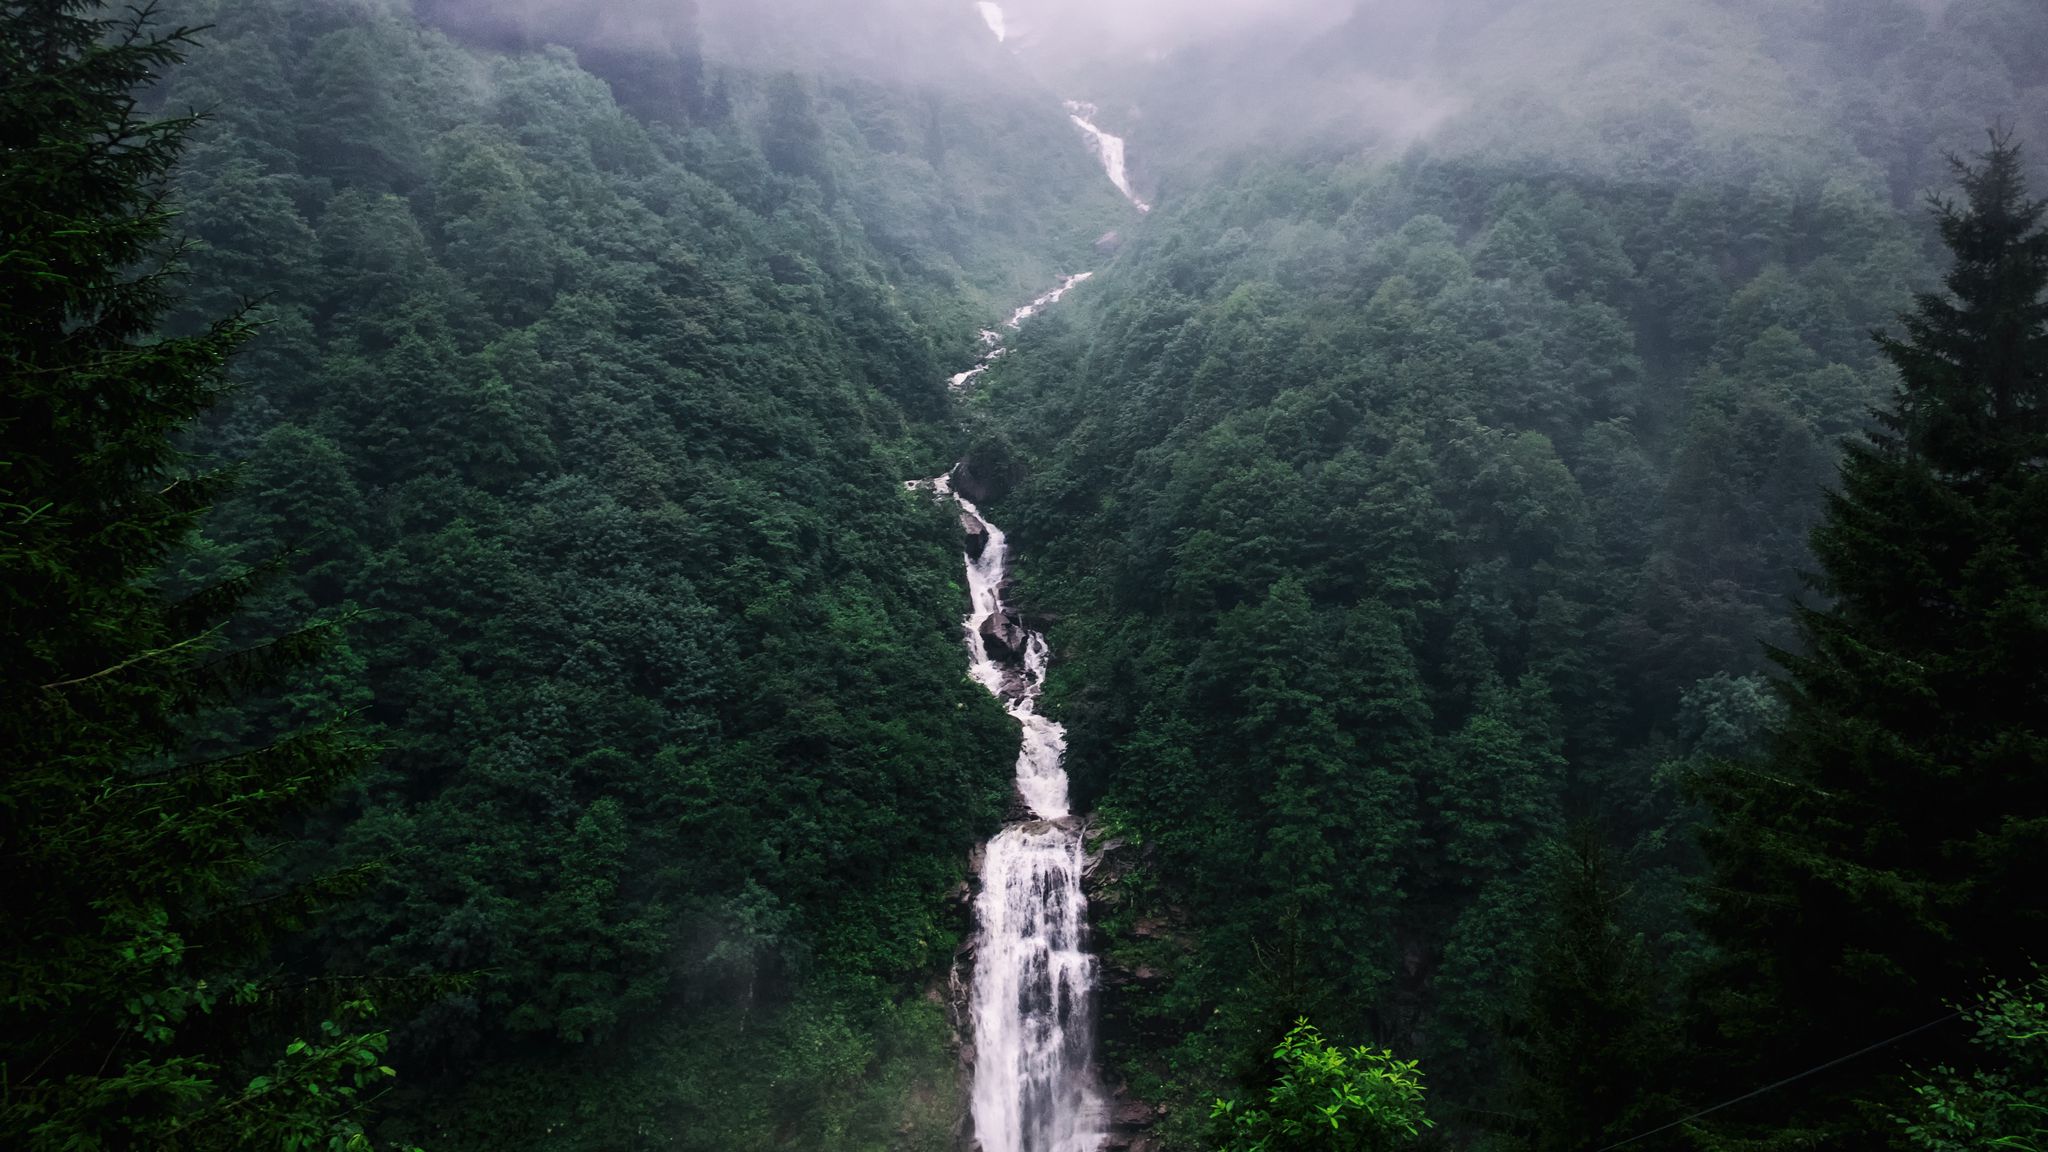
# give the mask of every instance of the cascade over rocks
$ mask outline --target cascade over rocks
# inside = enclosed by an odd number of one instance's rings
[[[972,609],[963,623],[974,679],[999,699],[1022,728],[1015,787],[1004,829],[988,843],[975,867],[978,933],[955,957],[946,999],[958,1036],[964,1022],[972,1031],[959,1047],[972,1081],[971,1128],[959,1133],[961,1147],[984,1152],[1096,1152],[1130,1125],[1113,1128],[1094,1059],[1096,961],[1088,947],[1090,932],[1083,886],[1085,823],[1070,813],[1063,727],[1037,713],[1051,652],[1042,633],[1031,629],[1004,599],[1008,575],[1006,535],[983,518],[976,504],[1000,498],[1024,478],[1022,463],[1000,438],[976,445],[946,475],[910,484],[959,501]],[[1124,142],[1091,124],[1092,107],[1069,103],[1070,119],[1084,132],[1111,180],[1142,214],[1150,207],[1132,192],[1124,168]],[[965,390],[1006,352],[999,331],[983,331],[981,360],[948,381],[954,392]],[[1081,271],[1014,312],[1005,326],[1012,331],[1091,276]],[[997,41],[1007,40],[1007,25],[998,3],[978,5]],[[1122,240],[1114,230],[1097,240],[1098,252],[1113,252]],[[1114,1146],[1132,1152],[1142,1146],[1123,1139]]]
[[[1077,101],[1066,101],[1065,106],[1073,123],[1083,132],[1104,168],[1109,179],[1140,213],[1150,213],[1151,205],[1136,193],[1130,181],[1127,166],[1127,146],[1125,140],[1103,130],[1092,121],[1098,112],[1094,104]]]
[[[962,1145],[984,1152],[1097,1152],[1108,1132],[1108,1111],[1094,1063],[1094,993],[1096,973],[1083,886],[1085,823],[1070,812],[1063,727],[1037,712],[1050,654],[1044,636],[1030,630],[1003,600],[1008,553],[1005,535],[954,487],[965,462],[949,474],[910,485],[958,501],[966,543],[971,611],[963,621],[972,677],[999,700],[1021,727],[1015,789],[1004,828],[983,849],[974,904],[978,926],[971,948],[957,954],[948,989],[930,994],[959,1013],[962,969],[972,971],[963,997],[972,1039],[961,1039],[961,1063],[972,1072],[971,1133],[962,1133]]]
[[[990,658],[1002,665],[1021,664],[1025,657],[1029,636],[1018,614],[1012,609],[1004,608],[982,621],[979,632]]]

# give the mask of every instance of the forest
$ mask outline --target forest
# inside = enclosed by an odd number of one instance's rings
[[[0,869],[0,1145],[38,1151],[229,1148],[745,1152],[1524,1152],[2048,1149],[2048,368],[2048,8],[2029,0],[1012,0],[162,0],[0,0]],[[1044,848],[1022,890],[1085,916],[1080,936],[1017,952],[994,915],[1003,843]],[[1016,954],[1016,1022],[999,1035],[976,988]],[[1044,811],[1024,777],[1050,765],[1071,803]]]

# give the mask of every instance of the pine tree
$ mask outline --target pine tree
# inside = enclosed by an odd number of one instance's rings
[[[185,339],[155,339],[177,273],[163,188],[192,121],[139,119],[135,94],[191,43],[185,31],[159,32],[147,8],[109,20],[92,0],[9,0],[0,7],[0,590],[0,880],[9,909],[0,923],[0,1145],[28,1149],[292,1147],[360,1142],[359,1090],[389,1074],[377,1061],[382,1041],[329,1020],[308,1040],[273,1039],[270,1026],[311,1003],[260,968],[269,940],[348,886],[346,879],[257,886],[279,832],[334,792],[362,762],[361,741],[335,726],[239,744],[195,743],[206,717],[308,663],[329,638],[317,628],[234,649],[223,641],[224,624],[254,580],[245,576],[173,598],[157,574],[230,479],[225,472],[196,470],[175,445],[181,430],[222,394],[224,363],[248,329],[236,316]]]
[[[811,93],[794,73],[780,73],[770,79],[767,86],[767,110],[762,132],[762,149],[771,166],[777,171],[789,176],[810,178],[818,183],[828,203],[834,194],[824,130],[817,118]]]
[[[1924,295],[1904,321],[1904,339],[1880,339],[1902,383],[1870,440],[1849,445],[1814,543],[1825,605],[1800,611],[1801,650],[1777,653],[1789,713],[1763,764],[1722,766],[1702,782],[1714,819],[1703,840],[1712,872],[1702,890],[1701,920],[1725,958],[1701,989],[1708,1021],[1748,1059],[1728,1065],[1746,1083],[1827,1059],[1942,1016],[1944,1003],[1970,998],[1984,973],[2023,975],[2025,959],[2048,949],[2048,638],[2048,234],[2040,229],[2045,205],[2026,198],[2018,149],[1998,136],[1978,167],[1957,165],[1966,204],[1936,203],[1941,235],[1954,254],[1947,295]],[[1822,1130],[1851,1124],[1841,1099],[1867,1092],[1873,1077],[1897,1066],[1894,1051],[1781,1098]],[[1946,1034],[1928,1032],[1908,1047],[1920,1058]]]
[[[1659,1014],[1660,983],[1647,942],[1629,927],[1607,848],[1596,829],[1582,825],[1551,846],[1548,855],[1549,908],[1504,1037],[1518,1133],[1525,1147],[1545,1152],[1567,1152],[1624,1138],[1664,1109],[1657,1098],[1661,1059],[1673,1047]]]

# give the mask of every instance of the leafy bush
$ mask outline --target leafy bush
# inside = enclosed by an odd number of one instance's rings
[[[1433,1124],[1423,1112],[1423,1088],[1416,1061],[1397,1061],[1389,1049],[1332,1046],[1307,1019],[1299,1019],[1274,1050],[1273,1058],[1283,1071],[1267,1091],[1265,1107],[1241,1106],[1237,1101],[1217,1099],[1211,1114],[1225,1152],[1373,1152],[1405,1146]]]

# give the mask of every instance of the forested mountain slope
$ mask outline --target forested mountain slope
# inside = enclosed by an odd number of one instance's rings
[[[1110,1058],[1139,1096],[1185,1103],[1166,1127],[1168,1147],[1199,1147],[1216,1076],[1255,1078],[1271,1042],[1297,1014],[1419,1057],[1468,1138],[1533,1075],[1550,1095],[1597,1090],[1526,1062],[1544,987],[1591,962],[1561,942],[1574,868],[1595,868],[1619,939],[1644,936],[1598,1091],[1652,1117],[1671,1080],[1685,974],[1706,945],[1687,925],[1681,879],[1697,868],[1683,783],[1713,758],[1753,754],[1778,713],[1765,646],[1798,647],[1791,620],[1840,443],[1889,400],[1897,378],[1872,339],[1943,267],[1916,196],[1944,183],[1940,148],[1982,146],[1984,124],[2022,122],[2043,93],[2037,61],[2000,58],[2006,37],[2039,35],[2036,15],[1957,3],[1938,21],[1900,4],[1881,38],[1822,37],[1826,6],[1613,6],[1460,5],[1419,15],[1463,72],[1380,59],[1368,49],[1403,6],[1360,6],[1342,33],[1231,40],[1171,56],[1123,81],[1144,179],[1161,189],[1160,209],[1075,308],[1037,324],[977,395],[980,472],[1016,482],[994,505],[1027,551],[1026,595],[1049,619],[1077,786],[1100,798],[1101,835],[1126,859],[1096,896],[1111,946]],[[1429,129],[1373,118],[1283,128],[1244,94],[1269,79],[1317,111],[1350,92],[1354,72],[1445,101]],[[1932,64],[1962,54],[1986,71]]]
[[[1071,259],[1124,211],[1047,95],[1017,83],[989,91],[762,72],[713,54],[700,58],[689,99],[622,110],[612,89],[649,101],[648,59],[600,52],[610,86],[560,47],[496,54],[447,39],[395,4],[194,1],[172,15],[212,25],[205,48],[151,96],[164,109],[211,109],[176,188],[194,269],[184,325],[258,296],[262,334],[237,363],[243,390],[197,437],[201,451],[245,462],[242,485],[180,568],[192,580],[291,548],[294,577],[249,624],[360,611],[331,682],[385,745],[377,765],[300,865],[379,863],[382,878],[305,945],[306,966],[331,973],[469,974],[472,984],[399,1028],[395,1060],[411,1072],[387,1119],[390,1132],[440,1148],[494,1148],[552,1131],[558,1147],[686,1147],[864,1147],[944,1138],[956,1103],[941,1013],[914,996],[966,927],[948,895],[1007,794],[1008,722],[963,675],[955,627],[965,601],[949,519],[900,486],[952,460],[943,381],[980,327]]]
[[[0,1144],[55,1151],[269,1147],[860,1152],[1197,1152],[2038,1149],[2048,1129],[2048,415],[2048,8],[2030,0],[178,0],[122,13],[96,0],[0,0],[0,736],[0,881],[23,906],[0,921]]]
[[[1005,8],[1045,46],[1030,58],[1103,108],[1106,125],[1130,135],[1148,184],[1198,191],[1217,168],[1245,155],[1304,149],[1328,157],[1376,149],[1383,159],[1422,139],[1433,154],[1635,180],[1711,178],[1683,167],[1698,148],[1731,149],[1760,167],[1824,167],[1862,179],[1878,170],[1897,208],[1911,211],[1920,196],[1947,185],[1944,152],[1972,153],[1989,125],[2001,121],[2027,145],[2034,172],[2042,171],[2048,107],[2048,37],[2040,7],[2020,0],[1706,0],[1274,0],[1271,4],[1097,5],[1061,0],[1016,0]]]

